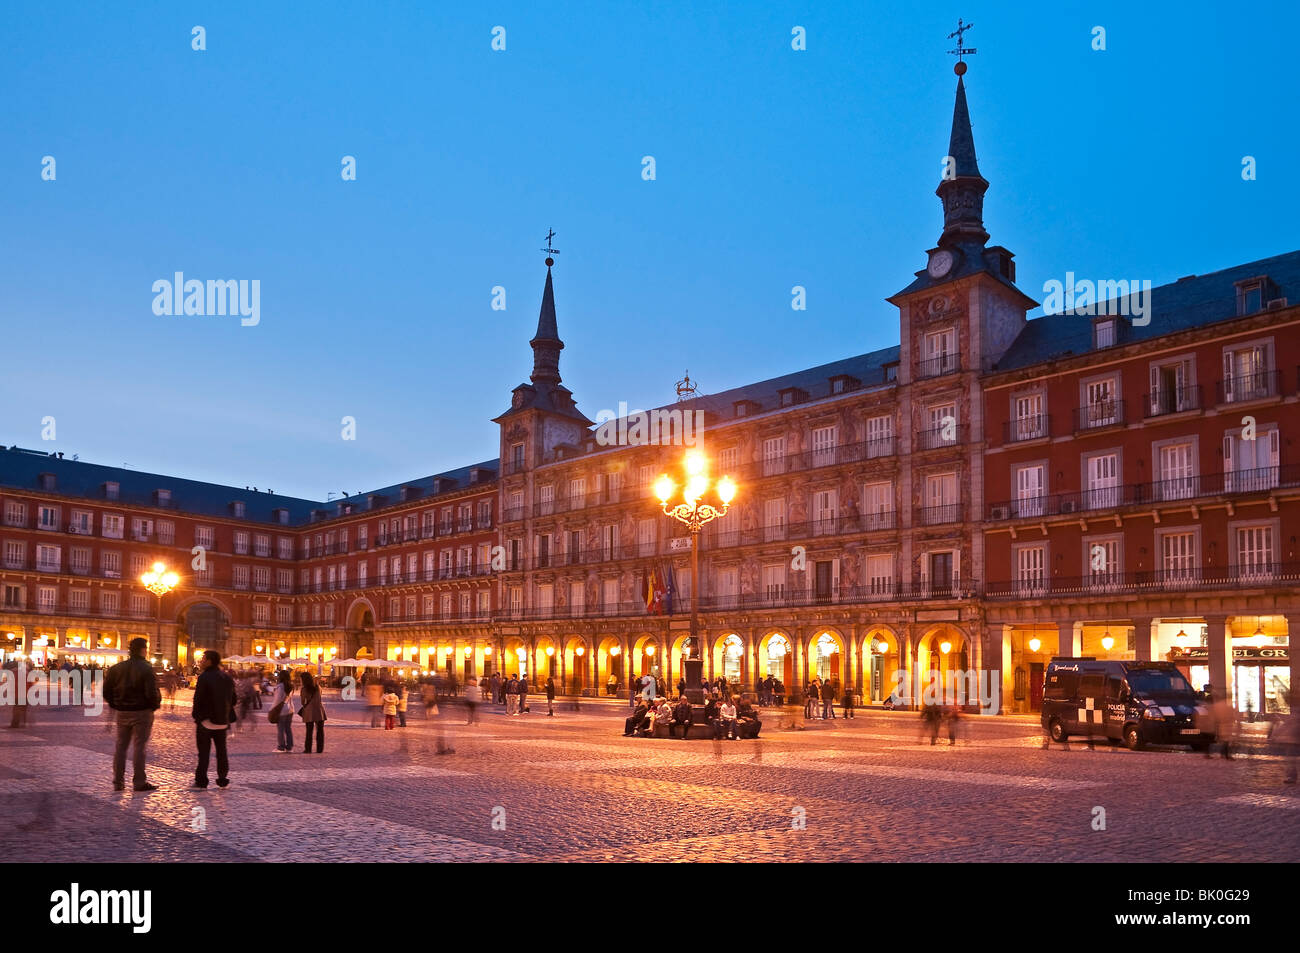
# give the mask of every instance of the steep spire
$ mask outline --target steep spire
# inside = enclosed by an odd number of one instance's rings
[[[966,64],[958,62],[958,79],[948,155],[943,178],[936,191],[944,206],[944,230],[938,242],[939,247],[968,246],[983,247],[989,237],[983,226],[982,213],[983,196],[989,184],[981,175],[978,169],[971,125],[962,75]]]
[[[546,260],[547,272],[536,334],[530,343],[534,353],[534,367],[530,379],[535,384],[558,384],[561,380],[559,369],[559,355],[564,346],[558,335],[551,268],[555,261],[549,256]]]

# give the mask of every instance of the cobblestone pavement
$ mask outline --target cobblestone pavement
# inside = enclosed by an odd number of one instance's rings
[[[188,696],[182,692],[175,712],[160,711],[149,750],[153,794],[111,789],[112,737],[107,716],[89,717],[76,709],[34,709],[27,728],[0,731],[0,856],[23,861],[337,861],[690,860],[1277,861],[1300,861],[1300,790],[1283,783],[1284,764],[1265,752],[1214,760],[1180,749],[1134,752],[1111,746],[1044,747],[1036,722],[1024,717],[967,718],[958,745],[919,743],[916,714],[860,711],[856,720],[806,724],[793,709],[766,712],[762,739],[731,742],[622,738],[626,705],[590,703],[546,717],[544,699],[528,715],[507,717],[493,706],[480,706],[480,724],[465,726],[463,709],[449,706],[433,721],[413,710],[406,730],[372,730],[360,704],[328,701],[326,752],[279,754],[264,712],[231,739],[231,788],[190,791],[195,756]],[[1104,809],[1105,830],[1093,830],[1098,808]],[[295,722],[295,744],[303,743],[302,724]]]

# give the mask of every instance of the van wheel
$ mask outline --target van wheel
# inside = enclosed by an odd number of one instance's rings
[[[1049,723],[1049,735],[1052,741],[1060,743],[1066,743],[1068,734],[1062,721],[1057,718],[1053,718]]]
[[[1129,724],[1124,727],[1123,734],[1123,744],[1130,750],[1139,750],[1142,746],[1141,740],[1137,724]]]

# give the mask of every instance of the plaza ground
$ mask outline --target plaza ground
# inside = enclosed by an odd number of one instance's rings
[[[480,725],[463,726],[463,709],[447,705],[444,718],[429,721],[413,709],[406,730],[372,730],[362,704],[327,696],[327,741],[324,755],[275,754],[275,731],[259,710],[254,728],[232,735],[231,788],[190,791],[195,758],[188,692],[179,693],[175,712],[159,712],[150,749],[150,777],[162,789],[146,794],[111,790],[112,739],[106,714],[89,718],[76,709],[37,709],[25,730],[0,729],[0,849],[10,861],[618,861],[639,860],[1278,862],[1300,861],[1300,790],[1282,783],[1283,763],[1261,749],[1230,761],[1174,750],[1132,752],[1112,746],[1043,749],[1041,731],[1033,717],[967,717],[958,746],[918,744],[920,718],[913,712],[860,711],[857,718],[798,729],[800,712],[766,710],[761,739],[725,742],[622,738],[626,701],[584,701],[576,713],[569,701],[547,718],[544,698],[531,697],[532,713],[508,718],[495,706],[479,705]],[[1093,830],[1097,807],[1105,808],[1105,831]],[[295,744],[302,749],[302,724],[294,722]],[[452,753],[438,754],[440,737]]]

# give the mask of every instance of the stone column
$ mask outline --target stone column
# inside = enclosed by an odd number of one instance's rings
[[[1290,688],[1294,698],[1300,691],[1300,654],[1297,650],[1297,646],[1291,638],[1291,624],[1288,616],[1282,616],[1287,627],[1290,680]],[[1296,717],[1296,707],[1293,702],[1291,709],[1292,717]]]
[[[30,655],[36,638],[35,626],[25,625],[22,627],[21,646],[21,650],[24,655]]]
[[[1083,622],[1072,622],[1068,640],[1062,627],[1057,629],[1060,633],[1060,654],[1064,656],[1082,656]]]
[[[1149,661],[1155,659],[1155,642],[1156,620],[1143,617],[1135,617],[1132,621],[1135,646],[1135,659],[1141,661]]]
[[[1208,632],[1209,664],[1209,681],[1215,698],[1226,697],[1231,699],[1233,690],[1232,669],[1233,662],[1232,653],[1230,619],[1226,616],[1205,616]]]

